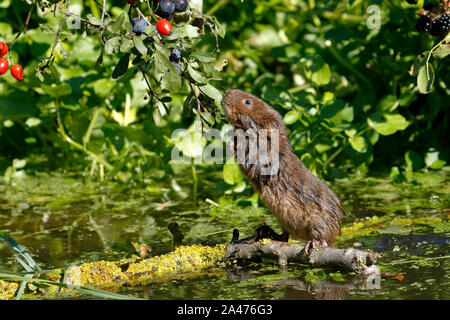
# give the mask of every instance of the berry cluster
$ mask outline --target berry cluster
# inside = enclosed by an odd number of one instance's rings
[[[188,5],[188,0],[159,0],[159,4],[157,6],[156,14],[163,18],[169,18],[175,11],[178,12],[183,12],[187,9]]]
[[[419,17],[416,22],[415,28],[422,33],[429,33],[433,36],[441,36],[446,34],[450,29],[450,15],[447,10],[447,5],[444,5],[440,10],[435,3],[431,2],[426,2],[423,6],[418,12]],[[411,3],[410,0],[407,0],[408,3]],[[438,17],[439,13],[442,16]]]
[[[9,68],[9,64],[8,59],[2,57],[4,56],[8,53],[9,49],[6,43],[2,42],[0,42],[0,75],[1,75],[5,74],[8,70]],[[13,77],[20,81],[22,81],[23,77],[23,70],[21,66],[17,64],[15,64],[11,67],[10,71]]]
[[[432,36],[440,36],[446,34],[450,29],[450,16],[449,14],[445,14],[438,18],[432,21],[430,31],[429,31]]]

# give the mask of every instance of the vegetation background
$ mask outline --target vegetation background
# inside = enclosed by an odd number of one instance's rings
[[[204,0],[202,12],[216,17],[226,30],[224,38],[219,38],[220,51],[217,55],[216,66],[223,80],[210,80],[218,89],[237,88],[248,91],[268,101],[284,116],[295,151],[314,173],[327,179],[341,177],[349,172],[389,175],[396,181],[414,180],[412,172],[439,169],[449,161],[448,135],[449,129],[448,101],[450,77],[448,58],[433,56],[429,61],[436,78],[429,94],[422,94],[415,77],[408,73],[417,57],[433,48],[441,39],[418,33],[415,29],[416,11],[423,3],[413,6],[404,1],[330,1],[270,0],[266,1]],[[99,32],[79,30],[73,32],[63,27],[52,68],[53,78],[48,74],[39,81],[36,69],[50,55],[62,14],[45,14],[34,6],[27,30],[18,38],[11,51],[13,59],[24,67],[24,81],[18,82],[8,74],[0,77],[0,169],[7,183],[18,174],[60,169],[74,171],[94,179],[114,179],[149,184],[176,172],[170,161],[171,149],[176,145],[186,154],[195,153],[195,145],[181,145],[170,137],[175,128],[188,128],[199,115],[186,113],[186,99],[191,100],[192,92],[185,84],[178,90],[167,90],[166,109],[161,108],[151,99],[146,99],[146,86],[141,74],[131,72],[112,82],[111,76],[121,56],[121,52],[103,56],[102,66],[97,63],[102,51]],[[32,1],[0,0],[0,40],[9,43],[24,26]],[[71,0],[71,9],[83,17],[101,15],[101,6],[94,1]],[[242,191],[245,186],[234,165],[224,167],[225,181],[235,187],[234,191]],[[107,9],[114,21],[130,6],[123,0],[107,0]],[[195,47],[199,52],[214,52],[215,37],[207,30]],[[367,7],[376,4],[380,10],[380,29],[369,29]],[[216,118],[208,123],[220,128],[224,117],[212,114]],[[65,134],[61,132],[56,111],[59,107]],[[209,170],[222,170],[222,166],[202,165]],[[52,1],[37,1],[52,8]],[[137,2],[144,9],[147,2]]]

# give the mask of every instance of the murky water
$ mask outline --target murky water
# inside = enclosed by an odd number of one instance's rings
[[[449,226],[450,204],[450,171],[419,175],[415,181],[394,185],[387,179],[363,178],[354,177],[334,182],[332,186],[341,198],[347,215],[343,221],[343,232],[337,243],[338,247],[356,246],[361,249],[378,252],[381,256],[379,264],[384,276],[370,282],[345,273],[336,279],[333,275],[337,270],[325,269],[313,269],[291,264],[282,272],[275,263],[253,264],[241,268],[232,267],[215,270],[208,275],[158,283],[151,283],[141,288],[128,288],[120,293],[152,299],[450,299],[450,230]],[[177,222],[185,236],[184,245],[205,241],[224,242],[230,240],[233,228],[238,228],[243,236],[249,234],[264,222],[278,229],[277,222],[271,213],[261,207],[255,208],[237,203],[218,205],[218,199],[223,193],[223,188],[214,174],[207,175],[200,185],[197,204],[191,200],[192,187],[188,179],[159,182],[152,187],[119,187],[113,184],[85,183],[67,176],[41,174],[15,181],[13,186],[0,185],[0,229],[25,246],[42,268],[49,269],[105,259],[114,260],[131,256],[134,252],[131,242],[145,243],[152,248],[151,255],[163,254],[172,250],[172,236],[167,227],[172,222]],[[15,261],[12,249],[3,240],[0,244],[0,272],[21,273],[23,268]],[[253,194],[249,189],[247,196]]]

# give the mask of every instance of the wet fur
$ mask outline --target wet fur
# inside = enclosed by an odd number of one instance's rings
[[[270,157],[259,164],[250,164],[247,158],[240,166],[241,170],[253,186],[259,193],[262,201],[271,212],[275,214],[283,229],[295,238],[306,241],[319,240],[325,240],[329,246],[333,246],[337,235],[340,234],[340,219],[344,214],[339,199],[331,189],[319,179],[313,175],[293,152],[289,142],[284,124],[279,113],[262,100],[248,93],[238,90],[228,90],[224,99],[224,109],[228,119],[235,129],[246,131],[250,129],[268,129],[268,140],[271,136],[271,129],[279,129],[279,169],[274,175],[260,175],[261,168],[268,163],[272,163]],[[234,152],[242,151],[248,154],[249,144],[244,142],[239,145],[234,143]],[[251,100],[251,106],[246,104],[246,100]]]

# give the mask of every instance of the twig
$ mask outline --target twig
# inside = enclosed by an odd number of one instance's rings
[[[31,6],[26,19],[23,27],[11,42],[9,46],[10,51],[14,45],[16,41],[22,33],[25,33],[28,27],[30,19],[31,19],[32,12],[36,3],[36,0],[34,0]],[[12,60],[10,52],[9,55],[9,56]]]

